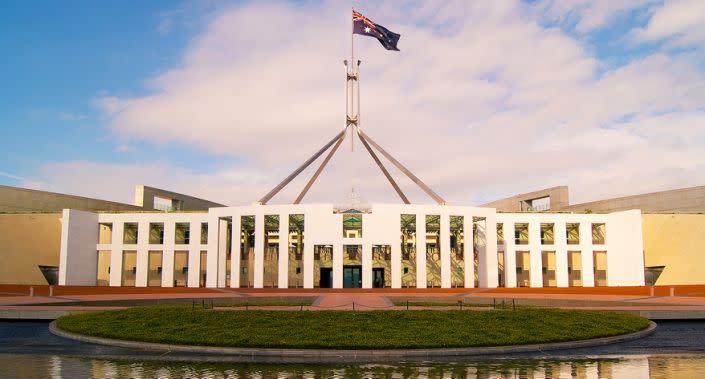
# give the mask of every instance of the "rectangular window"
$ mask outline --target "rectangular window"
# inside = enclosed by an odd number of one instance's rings
[[[136,270],[136,251],[123,251],[121,283],[122,286],[135,286]]]
[[[148,274],[148,286],[154,286],[156,287],[161,286],[162,270],[162,261],[163,255],[162,251],[149,251],[148,256],[148,263],[149,267]]]
[[[440,235],[440,215],[425,215],[426,229],[426,274],[427,287],[432,288],[441,286]]]
[[[404,288],[416,287],[416,214],[401,214],[400,218],[402,271],[401,286]]]
[[[302,272],[303,262],[304,238],[304,223],[305,219],[303,214],[291,214],[288,221],[289,225],[288,258],[289,258],[288,267],[288,287],[292,288],[303,287],[303,276]]]
[[[138,238],[138,223],[125,223],[123,233],[123,244],[137,244]]]
[[[314,279],[314,288],[332,288],[333,284],[332,266],[333,250],[332,245],[314,245],[314,265],[313,269]]]
[[[552,223],[541,223],[540,235],[541,237],[541,244],[548,245],[553,245],[554,243],[554,224]]]
[[[579,223],[567,223],[566,226],[567,244],[570,245],[576,245],[580,244],[580,232]]]
[[[97,253],[98,257],[97,262],[97,275],[96,286],[108,286],[109,284],[110,265],[111,259],[111,250],[105,251],[98,251]]]
[[[605,244],[605,224],[603,223],[593,223],[592,225],[591,223],[592,235],[592,244]]]
[[[372,288],[391,288],[391,245],[372,245],[372,265],[373,267]]]
[[[164,244],[164,223],[149,223],[149,244]]]
[[[201,287],[205,287],[206,285],[207,273],[207,251],[200,251],[199,272],[199,286]]]
[[[189,251],[174,251],[174,266],[173,283],[174,287],[188,287],[188,265]]]
[[[201,224],[201,230],[200,243],[204,245],[208,243],[208,223],[204,222],[202,223]]]
[[[515,245],[525,245],[529,244],[529,228],[528,223],[515,223]]]
[[[353,213],[351,214],[343,214],[343,238],[362,238],[362,231],[363,213]]]
[[[175,244],[190,244],[190,223],[175,223]]]
[[[501,287],[506,287],[505,280],[504,251],[498,251],[497,255],[498,261],[498,286]]]
[[[530,279],[530,253],[527,251],[516,251],[516,269],[517,287],[530,287],[531,284]]]
[[[255,216],[241,216],[241,221],[240,242],[241,246],[240,275],[240,288],[246,288],[254,286],[254,270],[251,269],[254,267],[254,255],[255,233]]]
[[[542,251],[542,269],[543,283],[543,287],[556,287],[556,256],[554,251]]]
[[[568,267],[569,283],[568,283],[570,287],[582,287],[582,268],[581,251],[568,251]]]
[[[265,225],[264,232],[265,249],[264,256],[263,286],[275,288],[278,286],[278,269],[279,237],[280,215],[265,215],[264,218]]]
[[[594,286],[607,286],[607,266],[606,251],[593,251],[594,277]]]
[[[112,223],[100,223],[99,226],[99,239],[98,243],[101,244],[111,244],[112,242]]]
[[[464,288],[464,266],[464,216],[450,216],[450,239],[451,261],[451,287],[460,288]]]
[[[497,238],[498,244],[505,244],[503,223],[497,223]]]

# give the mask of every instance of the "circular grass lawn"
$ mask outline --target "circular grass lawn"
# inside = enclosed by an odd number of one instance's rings
[[[63,316],[57,320],[57,326],[65,331],[106,338],[172,344],[235,347],[272,348],[369,349],[401,349],[467,347],[513,345],[581,340],[630,333],[645,329],[650,324],[647,319],[630,314],[622,313],[532,308],[493,311],[449,310],[383,311],[292,311],[242,310],[230,311],[193,309],[189,306],[157,306]]]

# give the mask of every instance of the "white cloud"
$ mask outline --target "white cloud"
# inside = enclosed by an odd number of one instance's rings
[[[454,2],[435,3],[366,2],[359,8],[380,23],[402,35],[399,53],[384,51],[373,38],[355,37],[359,55],[363,60],[361,81],[363,128],[451,202],[475,204],[503,196],[559,184],[569,184],[573,201],[585,201],[613,194],[697,184],[703,172],[703,138],[665,138],[660,130],[684,131],[682,125],[694,126],[702,119],[705,102],[705,74],[686,57],[656,53],[597,75],[601,63],[578,41],[555,28],[540,27],[536,8],[557,18],[578,17],[576,29],[589,30],[609,23],[621,12],[643,6],[645,2],[602,2],[576,5],[566,11],[562,1],[533,5],[517,2]],[[344,100],[342,59],[349,53],[349,9],[346,4],[331,2],[299,5],[252,2],[223,11],[187,47],[181,64],[148,81],[152,95],[128,98],[106,95],[96,100],[118,138],[187,143],[207,152],[235,156],[241,163],[231,170],[208,174],[180,171],[167,163],[127,166],[78,163],[53,165],[46,171],[55,187],[80,190],[84,185],[96,194],[132,192],[126,182],[160,186],[231,204],[253,203],[343,127]],[[359,143],[353,154],[346,143],[310,195],[311,201],[337,202],[346,197],[353,185],[369,201],[395,201],[395,195]],[[430,201],[410,183],[392,170],[414,201]],[[293,199],[308,177],[302,177],[278,201]],[[96,182],[91,175],[106,175]]]
[[[535,3],[533,8],[541,12],[541,17],[549,22],[574,24],[575,30],[581,33],[586,33],[604,27],[614,20],[630,11],[652,6],[659,2],[655,0],[578,0],[570,1],[548,0],[542,0]]]
[[[705,47],[705,2],[698,0],[674,0],[665,2],[662,6],[654,10],[654,12],[648,24],[643,28],[636,29],[634,33],[638,39],[653,41],[660,40],[668,40],[673,46],[697,46],[701,48]]]

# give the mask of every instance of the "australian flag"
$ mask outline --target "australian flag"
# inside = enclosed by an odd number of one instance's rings
[[[399,51],[397,44],[401,34],[397,34],[378,24],[376,24],[371,20],[360,13],[353,10],[352,14],[353,20],[353,33],[363,35],[370,36],[378,39],[385,49],[390,50]]]

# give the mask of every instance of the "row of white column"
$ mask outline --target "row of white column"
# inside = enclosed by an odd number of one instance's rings
[[[207,287],[223,287],[227,285],[233,288],[240,287],[241,263],[241,248],[240,244],[241,222],[241,215],[233,215],[231,219],[231,242],[230,283],[226,283],[226,237],[228,220],[221,217],[209,217],[208,255],[207,262]],[[362,288],[372,288],[372,244],[362,239],[343,239],[343,243],[329,243],[307,240],[304,236],[303,265],[304,288],[313,288],[314,245],[333,245],[333,288],[343,288],[343,247],[349,245],[358,245],[362,247]],[[480,230],[486,242],[479,247],[478,266],[480,287],[496,287],[498,278],[497,272],[496,235],[495,220],[493,216],[486,218]],[[287,288],[289,271],[288,242],[289,231],[288,214],[279,214],[278,288]],[[257,214],[255,220],[254,267],[250,268],[254,270],[254,288],[263,288],[264,252],[265,247],[264,214]],[[449,215],[441,215],[440,225],[441,269],[441,287],[451,288],[450,228]],[[426,232],[425,215],[418,213],[416,225],[417,288],[426,288]],[[471,216],[464,215],[465,242],[464,247],[464,259],[465,263],[464,284],[467,289],[474,286],[473,220]],[[398,231],[396,240],[373,245],[391,245],[391,288],[401,288],[401,231]]]
[[[591,238],[584,238],[591,235],[591,223],[582,221],[579,225],[579,244],[573,245],[567,245],[566,222],[559,221],[554,223],[554,245],[542,245],[540,231],[541,223],[535,222],[529,223],[529,243],[525,245],[517,245],[514,238],[515,232],[515,224],[507,222],[503,224],[505,240],[504,248],[505,286],[511,288],[517,287],[516,263],[516,251],[528,251],[530,258],[530,287],[543,287],[542,256],[542,251],[554,251],[556,260],[556,287],[569,287],[568,260],[568,251],[579,251],[581,255],[581,265],[582,287],[594,287],[593,258],[593,251],[604,251],[608,248],[604,245],[591,245]]]
[[[200,245],[200,238],[191,238],[189,244],[175,244],[175,222],[164,222],[164,239],[163,244],[149,244],[149,221],[139,221],[138,226],[137,244],[123,244],[124,222],[114,222],[112,232],[112,242],[110,246],[97,245],[99,250],[111,250],[111,255],[109,280],[110,286],[121,286],[123,271],[123,255],[125,251],[136,251],[135,287],[146,287],[148,282],[149,258],[149,251],[162,251],[162,268],[161,287],[172,287],[174,278],[174,251],[188,251],[188,287],[199,287],[200,257],[201,251],[207,250],[209,245]],[[193,231],[200,231],[201,222],[190,222],[191,235],[194,235]],[[200,236],[200,232],[195,235]]]

